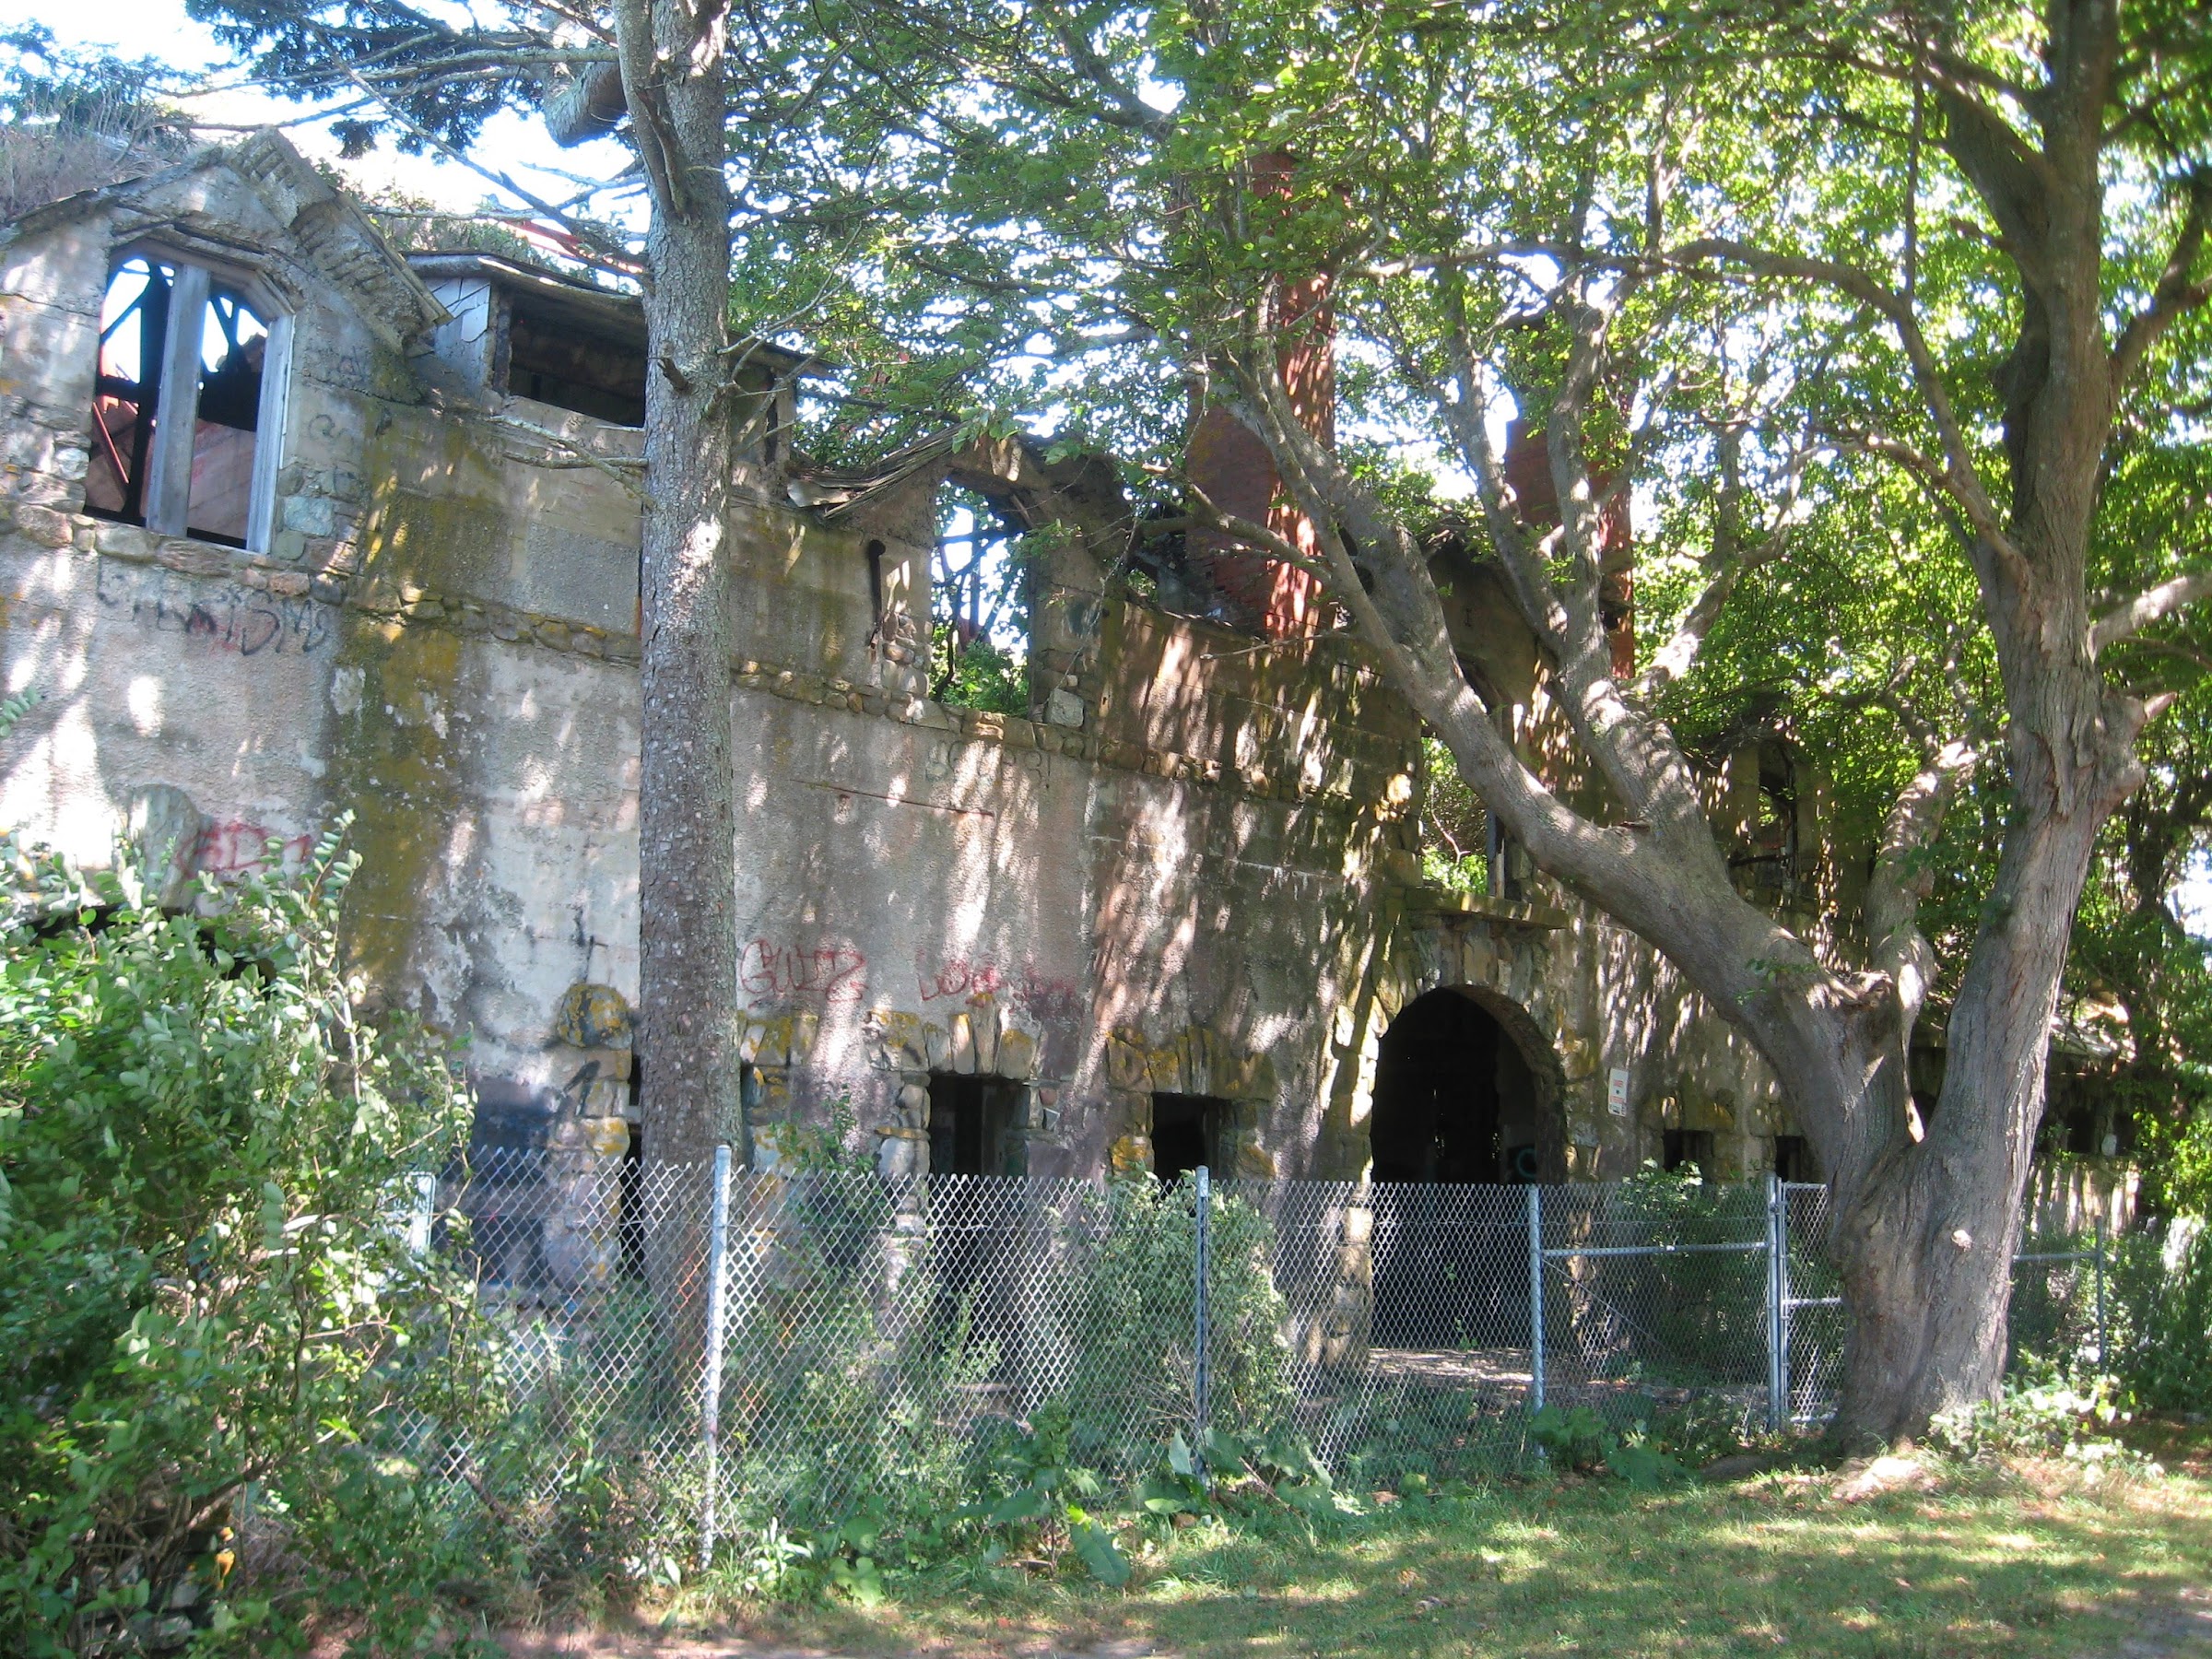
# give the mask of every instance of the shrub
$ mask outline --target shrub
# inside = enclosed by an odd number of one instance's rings
[[[1671,1174],[1649,1166],[1617,1186],[1557,1189],[1547,1194],[1547,1240],[1554,1246],[1652,1245],[1651,1254],[1568,1257],[1547,1300],[1547,1340],[1563,1358],[1553,1362],[1596,1376],[1687,1387],[1764,1381],[1767,1262],[1762,1249],[1708,1249],[1763,1241],[1767,1227],[1764,1193],[1756,1185],[1711,1182],[1693,1170]]]
[[[1075,1302],[1075,1354],[1068,1401],[1075,1420],[1077,1453],[1130,1471],[1147,1467],[1171,1435],[1190,1425],[1194,1382],[1195,1199],[1190,1183],[1165,1185],[1147,1177],[1112,1182],[1101,1199],[1103,1234],[1083,1269]],[[1286,1423],[1291,1407],[1288,1353],[1280,1335],[1288,1311],[1272,1277],[1273,1229],[1262,1212],[1241,1197],[1216,1193],[1210,1224],[1209,1345],[1211,1421],[1249,1435],[1266,1436]]]
[[[2124,1236],[2112,1242],[2112,1329],[2109,1366],[2143,1406],[2154,1409],[2212,1411],[2212,1226],[2194,1218],[2181,1218],[2156,1231]]]
[[[1938,1451],[1967,1459],[2004,1455],[2064,1456],[2088,1463],[2126,1461],[2131,1455],[2111,1437],[2111,1430],[2128,1420],[2120,1404],[2120,1388],[2113,1379],[2105,1377],[2080,1381],[2007,1385],[1997,1398],[1941,1415],[1931,1424],[1928,1441]]]
[[[141,900],[133,873],[88,880],[37,860],[38,890],[0,941],[0,1648],[31,1653],[148,1652],[192,1636],[266,1645],[299,1622],[289,1599],[241,1594],[232,1573],[248,1493],[261,1530],[312,1580],[317,1609],[359,1618],[375,1638],[412,1648],[449,1645],[460,1632],[436,1594],[441,1578],[483,1569],[483,1544],[437,1513],[440,1488],[377,1438],[398,1418],[445,1424],[449,1439],[481,1424],[496,1351],[477,1328],[469,1286],[408,1252],[400,1206],[410,1171],[443,1161],[463,1131],[467,1105],[438,1045],[404,1020],[371,1028],[339,969],[333,924],[354,864],[332,836],[296,874],[255,873],[226,894],[203,885],[199,913],[166,914]]]

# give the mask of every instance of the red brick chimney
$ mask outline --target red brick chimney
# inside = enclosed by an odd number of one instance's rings
[[[1314,525],[1287,500],[1272,456],[1262,440],[1223,407],[1194,408],[1185,463],[1188,477],[1221,512],[1265,524],[1305,553],[1319,557]],[[1223,599],[1231,623],[1278,638],[1312,632],[1322,626],[1327,603],[1319,580],[1306,571],[1239,544],[1218,532],[1193,531],[1185,543]],[[1334,448],[1335,393],[1329,277],[1319,273],[1296,282],[1277,281],[1269,300],[1286,386],[1300,422],[1322,444]],[[1260,191],[1288,195],[1296,159],[1283,151],[1256,158],[1253,171]]]
[[[1625,681],[1635,673],[1635,641],[1633,606],[1633,551],[1629,498],[1625,490],[1613,492],[1614,476],[1593,473],[1591,487],[1604,498],[1600,595],[1601,611],[1611,651],[1614,677]],[[1559,500],[1551,472],[1545,431],[1529,429],[1518,418],[1510,423],[1503,464],[1504,478],[1517,499],[1523,522],[1540,531],[1559,523]]]

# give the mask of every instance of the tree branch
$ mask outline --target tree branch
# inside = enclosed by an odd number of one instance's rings
[[[1808,446],[1801,445],[1792,456],[1784,495],[1770,515],[1767,528],[1755,546],[1746,547],[1736,527],[1740,512],[1732,501],[1744,489],[1735,455],[1740,448],[1740,431],[1733,427],[1723,435],[1724,499],[1706,583],[1670,637],[1630,688],[1630,695],[1647,707],[1665,688],[1688,672],[1741,577],[1783,557],[1791,540],[1791,516],[1799,499]]]
[[[2146,307],[2127,323],[2112,351],[2112,389],[2115,406],[2132,381],[2148,349],[2179,316],[2212,299],[2212,279],[2193,283],[2190,278],[2212,220],[2212,168],[2200,168],[2191,175],[2188,186],[2188,205],[2171,253]]]
[[[671,218],[681,218],[688,201],[670,162],[671,144],[658,112],[652,72],[655,57],[651,11],[653,0],[616,0],[616,33],[625,102],[630,115],[632,137],[658,210]]]
[[[2177,576],[2136,594],[2097,618],[2090,630],[2089,643],[2092,655],[2205,597],[2212,595],[2212,571],[2199,571]]]
[[[1904,296],[1862,269],[1838,262],[1776,253],[1724,238],[1703,238],[1676,248],[1668,256],[1669,263],[1688,268],[1706,260],[1727,261],[1762,274],[1824,284],[1862,301],[1880,313],[1895,330],[1943,449],[1945,465],[1933,475],[1959,504],[1978,535],[2019,579],[2028,575],[2027,562],[2006,532],[2004,522],[1975,462],[1936,361]]]
[[[1978,750],[1963,739],[1952,739],[1937,747],[1896,800],[1888,817],[1865,904],[1870,966],[1893,982],[1904,1015],[1907,1034],[1924,1004],[1937,967],[1934,948],[1917,926],[1918,906],[1933,888],[1934,874],[1926,857],[1952,803],[1979,763]]]

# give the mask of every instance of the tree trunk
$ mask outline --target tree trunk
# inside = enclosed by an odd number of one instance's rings
[[[663,4],[625,9],[624,65],[641,153],[658,153],[643,302],[649,339],[641,576],[641,765],[640,789],[640,1001],[638,1025],[645,1153],[653,1163],[700,1160],[737,1128],[737,1062],[731,1023],[735,1003],[735,886],[727,507],[733,441],[732,403],[726,394],[731,200],[723,171],[724,95],[721,24]]]
[[[1852,1316],[1837,1430],[1850,1441],[1888,1442],[1920,1433],[1934,1415],[1994,1394],[2005,1366],[2011,1266],[2019,1234],[2022,1199],[2044,1107],[2048,1047],[2074,914],[2101,825],[2136,781],[2135,704],[2106,696],[2087,662],[2041,654],[2038,661],[2015,660],[2011,772],[2020,815],[2006,840],[1984,919],[1949,1016],[1943,1088],[1920,1139],[1896,1135],[1855,1147],[1835,1170],[1833,1241]],[[1870,1081],[1860,1122],[1899,1124],[1904,1119],[1902,1053]]]
[[[2018,335],[1994,377],[2002,404],[2006,488],[1993,490],[1908,297],[1858,268],[1724,241],[1682,244],[1673,254],[1825,285],[1878,308],[1897,332],[1943,452],[1936,482],[1958,510],[2004,685],[2010,822],[1992,891],[1949,1017],[1947,1077],[1929,1124],[1912,1125],[1906,1069],[1912,1029],[1936,966],[1915,920],[1920,888],[1906,877],[1941,823],[1948,751],[1973,752],[1971,729],[1955,732],[1897,806],[1877,873],[1890,885],[1880,917],[1869,894],[1869,960],[1862,971],[1826,961],[1735,892],[1694,771],[1653,701],[1665,677],[1624,688],[1605,630],[1603,496],[1583,452],[1584,429],[1609,370],[1608,327],[1638,279],[1633,269],[1561,280],[1552,313],[1568,350],[1545,418],[1557,525],[1532,525],[1508,481],[1482,414],[1497,382],[1462,313],[1446,305],[1439,332],[1452,373],[1432,403],[1477,481],[1483,526],[1549,674],[1552,700],[1611,801],[1591,816],[1573,809],[1501,737],[1458,663],[1423,547],[1394,512],[1300,427],[1266,331],[1251,330],[1238,372],[1253,422],[1321,539],[1332,582],[1390,681],[1450,744],[1465,779],[1545,872],[1654,946],[1762,1053],[1832,1178],[1833,1233],[1851,1322],[1839,1426],[1855,1440],[1917,1435],[1934,1412],[1989,1396],[2002,1374],[2011,1257],[2043,1099],[2045,1059],[2069,932],[2101,823],[2141,780],[2134,747],[2146,708],[2097,667],[2100,645],[2164,613],[2153,591],[2092,619],[2086,576],[2102,462],[2129,368],[2194,300],[2189,277],[2212,219],[2212,190],[2193,191],[2157,296],[2107,340],[2100,160],[2119,40],[2114,0],[2061,0],[2047,11],[2046,75],[2027,133],[1959,85],[1937,83],[1944,146],[2004,236],[2022,299]],[[1735,570],[1723,561],[1686,620],[1677,676],[1725,598]],[[1255,547],[1281,542],[1263,525],[1230,524]]]

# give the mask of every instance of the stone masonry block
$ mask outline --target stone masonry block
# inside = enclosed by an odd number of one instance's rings
[[[996,1075],[1015,1080],[1025,1080],[1033,1076],[1036,1057],[1036,1041],[1030,1033],[1018,1030],[1008,1030],[1000,1035],[997,1044]]]
[[[971,999],[971,1009],[968,1016],[974,1047],[976,1070],[981,1074],[996,1073],[998,1057],[998,1011],[992,997],[983,994]]]

